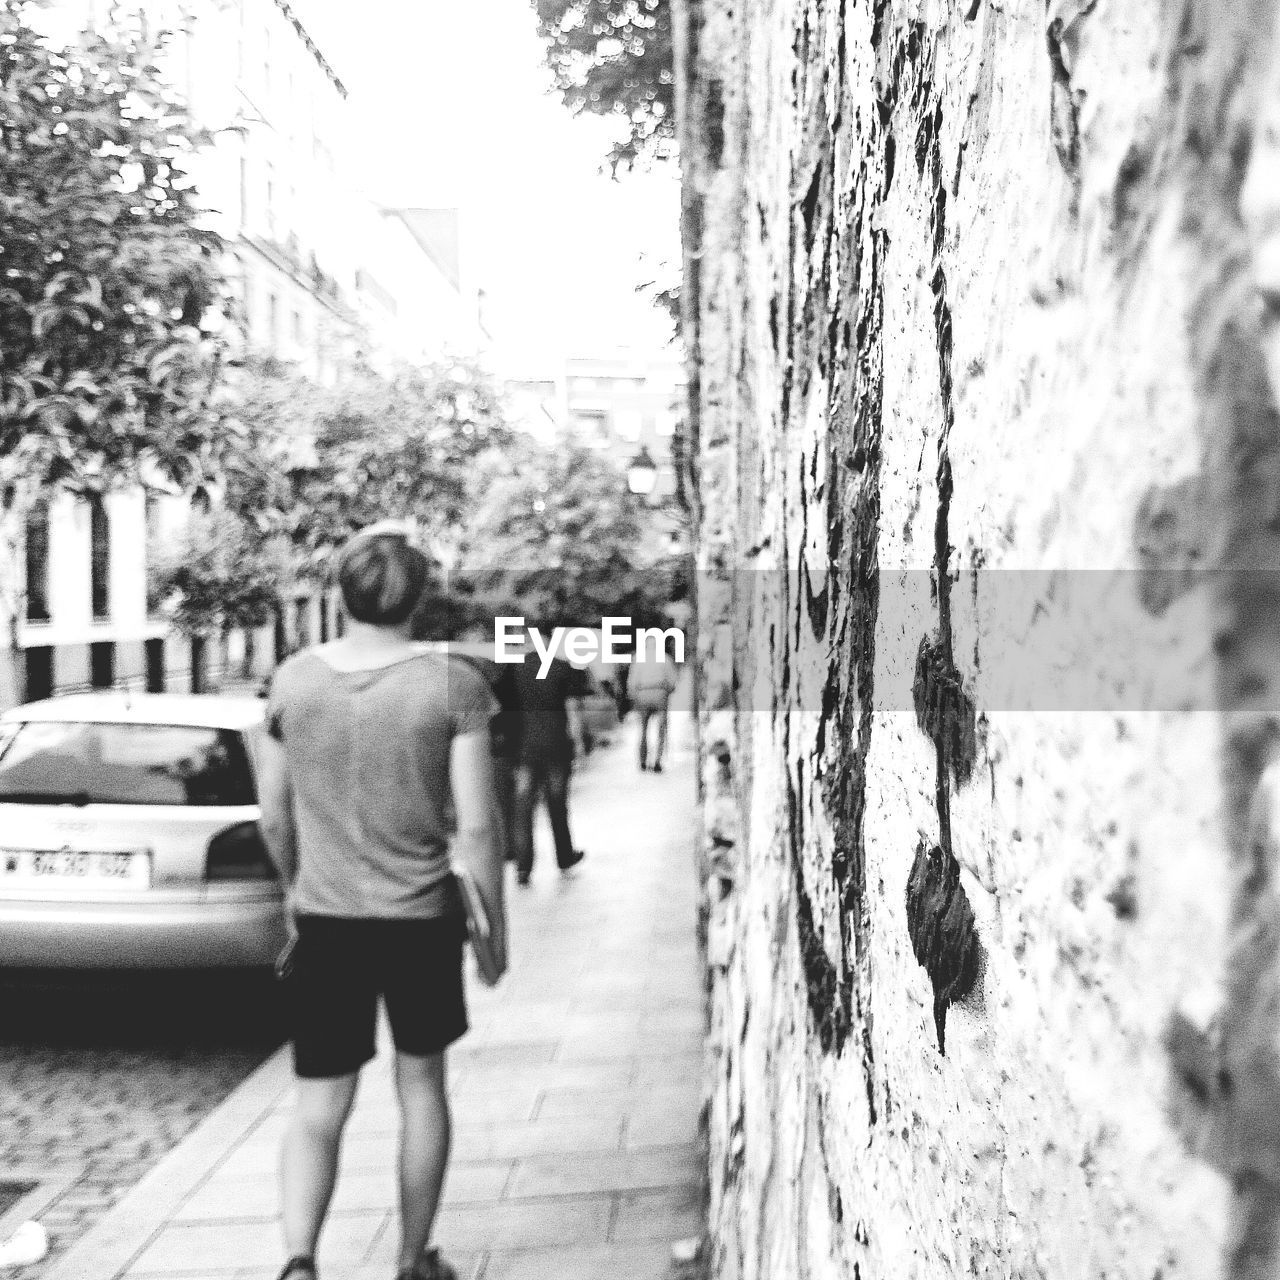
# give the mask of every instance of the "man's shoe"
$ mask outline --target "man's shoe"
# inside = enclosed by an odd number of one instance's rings
[[[424,1253],[423,1259],[412,1267],[397,1273],[396,1280],[458,1280],[457,1271],[441,1257],[438,1248],[432,1248]]]
[[[560,870],[563,872],[567,871],[578,865],[585,858],[585,851],[578,849],[572,850],[572,855],[568,861],[560,863]]]
[[[663,772],[663,768],[661,763],[656,763],[652,766],[652,770],[655,774],[659,774]]]
[[[276,1280],[317,1280],[317,1271],[314,1259],[308,1255],[295,1255],[288,1260]]]
[[[518,886],[529,886],[531,875],[529,871],[522,870],[517,872],[516,882]]]

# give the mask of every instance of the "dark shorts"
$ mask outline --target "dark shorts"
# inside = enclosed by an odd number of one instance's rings
[[[397,1051],[422,1057],[442,1051],[468,1030],[463,981],[464,919],[454,916],[414,920],[299,916],[292,972],[285,983],[297,1076],[305,1078],[330,1078],[353,1073],[374,1057],[378,999],[383,998]]]

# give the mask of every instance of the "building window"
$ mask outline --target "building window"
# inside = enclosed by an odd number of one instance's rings
[[[24,679],[25,699],[29,702],[51,697],[54,690],[54,650],[52,646],[39,646],[26,649],[24,653]]]
[[[266,167],[265,192],[265,220],[268,236],[273,239],[277,236],[276,187],[273,168],[269,163]]]
[[[316,373],[318,381],[323,385],[328,385],[330,338],[323,317],[317,320],[315,331],[315,339]]]
[[[279,299],[275,293],[270,293],[268,297],[266,345],[270,352],[275,353],[278,346],[279,324]]]
[[[190,692],[198,694],[208,691],[208,664],[206,638],[197,635],[190,638],[189,647],[190,675],[189,680]]]
[[[145,640],[146,691],[150,693],[160,693],[166,690],[166,666],[165,641],[161,636]]]
[[[292,341],[296,346],[301,347],[303,343],[303,319],[300,311],[294,310],[292,314]]]
[[[675,433],[678,419],[676,414],[667,410],[658,412],[655,419],[655,429],[658,436],[671,438]]]
[[[578,443],[587,448],[606,449],[610,443],[609,420],[607,415],[602,413],[578,412],[574,416],[574,425]]]
[[[163,602],[157,589],[156,576],[153,570],[155,562],[162,553],[161,541],[160,500],[155,493],[148,491],[144,499],[144,534],[145,538],[144,555],[147,568],[146,589],[146,608],[148,618],[155,617],[161,612]]]
[[[251,343],[254,330],[253,317],[254,295],[253,280],[249,271],[245,269],[240,279],[240,316],[246,341]]]
[[[90,526],[90,577],[92,618],[96,621],[109,620],[111,608],[110,587],[110,518],[106,505],[100,497],[93,497],[89,504]]]
[[[294,639],[296,648],[301,649],[311,647],[311,603],[309,597],[299,595],[294,602]]]
[[[113,687],[115,682],[115,644],[110,640],[90,643],[90,681],[93,689],[108,689]]]
[[[637,410],[620,410],[617,414],[617,431],[620,438],[625,441],[634,443],[640,440],[643,427],[643,414]]]
[[[273,622],[273,650],[276,664],[282,662],[289,654],[289,649],[286,620],[283,606],[277,606],[274,613]]]
[[[25,535],[26,618],[28,622],[48,622],[51,617],[48,589],[49,577],[49,510],[47,502],[40,502],[27,517]]]

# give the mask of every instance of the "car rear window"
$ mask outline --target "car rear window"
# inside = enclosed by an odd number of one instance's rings
[[[257,802],[244,740],[235,731],[202,727],[135,724],[31,721],[5,727],[8,732],[0,736],[0,803],[98,803],[185,806],[243,806]]]

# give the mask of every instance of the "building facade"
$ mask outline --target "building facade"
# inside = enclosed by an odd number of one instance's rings
[[[659,503],[677,497],[685,371],[677,353],[627,347],[595,354],[572,355],[550,366],[510,369],[504,383],[516,422],[543,440],[570,442],[603,452],[624,471],[643,452],[651,459],[658,473],[650,500]]]
[[[83,25],[106,22],[112,9],[133,11],[153,29],[167,31],[164,70],[212,141],[194,155],[188,168],[212,225],[228,246],[226,272],[241,305],[236,343],[245,353],[283,361],[322,385],[335,385],[362,359],[377,366],[422,361],[444,349],[475,350],[483,344],[476,290],[465,280],[456,210],[382,210],[351,181],[347,88],[286,0],[137,0],[132,6],[87,0],[54,7],[43,16],[53,39],[72,39]],[[228,652],[215,640],[176,635],[148,593],[148,549],[181,538],[190,507],[187,495],[139,489],[112,494],[94,508],[63,494],[35,513],[28,525],[24,558],[27,610],[17,629],[12,698],[110,685],[184,690],[214,682],[228,659],[235,675],[258,679],[282,649],[328,636],[336,624],[333,601],[307,591],[287,604],[276,626],[253,638],[233,635]]]

